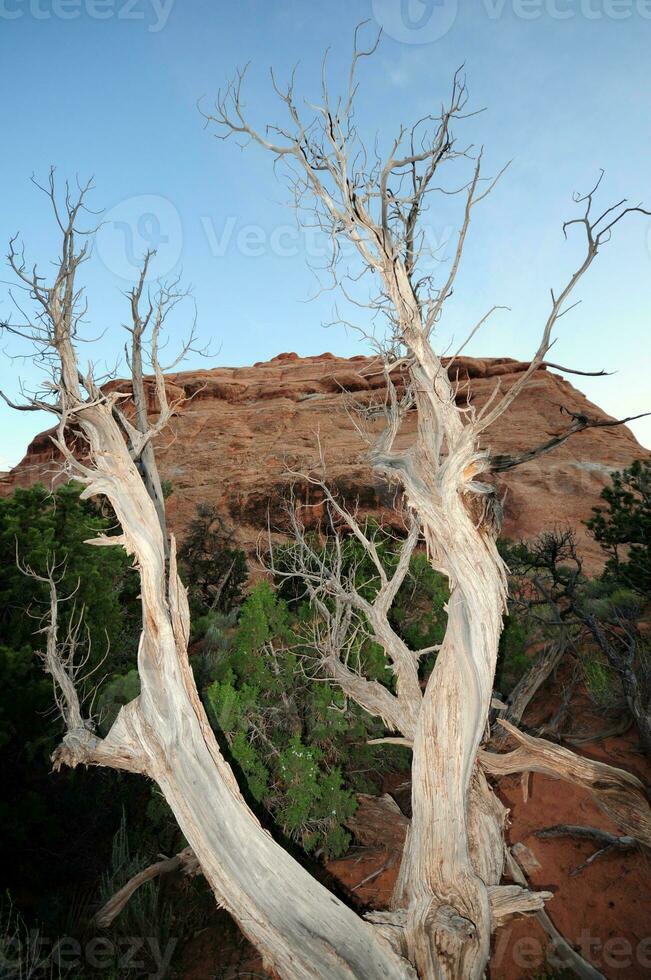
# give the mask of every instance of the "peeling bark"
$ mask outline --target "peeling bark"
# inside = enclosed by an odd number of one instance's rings
[[[77,423],[87,436],[97,473],[81,475],[88,482],[83,496],[106,492],[119,518],[125,549],[136,558],[142,586],[143,628],[138,658],[142,694],[121,711],[107,738],[89,745],[74,732],[69,732],[56,756],[56,765],[86,763],[125,767],[124,750],[129,746],[129,768],[136,768],[157,782],[220,905],[228,909],[251,942],[259,949],[268,965],[286,978],[409,977],[412,970],[362,920],[310,876],[262,827],[244,801],[231,770],[221,754],[197,692],[188,659],[189,616],[185,589],[178,578],[173,537],[171,542],[169,578],[166,574],[164,542],[158,515],[107,405],[78,411]]]

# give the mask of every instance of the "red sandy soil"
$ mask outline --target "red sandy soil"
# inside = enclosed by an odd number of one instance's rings
[[[541,867],[527,873],[533,887],[555,893],[545,908],[556,927],[609,980],[645,980],[651,976],[651,874],[648,860],[638,851],[610,853],[597,859],[575,875],[571,873],[597,849],[591,843],[563,838],[540,840],[535,831],[564,822],[619,832],[592,800],[588,792],[562,781],[535,774],[530,778],[528,803],[523,801],[520,777],[511,776],[500,779],[498,793],[510,811],[509,843],[525,843]],[[186,948],[180,964],[184,980],[203,980],[265,977],[260,958],[222,913],[218,921],[198,934]],[[540,980],[555,977],[553,966],[546,962],[547,937],[533,917],[522,917],[507,924],[495,933],[489,976],[493,980]],[[358,906],[370,908],[387,907],[398,870],[398,863],[383,848],[353,848],[344,858],[328,863],[328,869]],[[630,770],[648,782],[651,768],[639,751],[635,731],[581,749],[582,754]]]
[[[601,811],[587,791],[566,782],[535,774],[530,777],[528,802],[524,803],[520,776],[511,776],[500,779],[497,792],[510,811],[509,844],[524,843],[541,867],[527,873],[533,887],[554,892],[554,896],[546,905],[547,912],[560,933],[609,980],[640,980],[651,977],[651,870],[648,859],[637,850],[624,853],[617,850],[598,858],[577,874],[571,875],[598,847],[572,838],[538,839],[535,832],[559,824],[583,825],[619,833],[618,829]],[[491,980],[516,980],[554,976],[553,966],[545,962],[548,938],[533,917],[519,917],[495,933],[490,970]],[[366,849],[329,863],[328,868],[356,901],[369,907],[380,908],[388,905],[398,869],[383,849]],[[649,785],[651,766],[640,751],[634,728],[626,734],[582,746],[578,752],[632,772]],[[604,723],[583,707],[574,723],[575,730],[598,730]],[[544,714],[548,713],[550,701],[546,700]]]
[[[599,809],[588,792],[566,782],[535,774],[530,777],[528,802],[524,803],[520,776],[501,778],[497,791],[510,812],[509,844],[524,843],[541,867],[526,872],[533,887],[555,893],[545,907],[556,928],[609,980],[640,980],[651,977],[651,879],[649,860],[639,851],[613,851],[572,874],[597,848],[595,844],[570,838],[538,839],[536,831],[562,823],[594,827],[618,833],[617,829]],[[224,913],[219,913],[219,920],[196,936],[184,951],[180,966],[185,980],[233,980],[240,977],[264,977],[261,960]],[[513,920],[495,933],[489,975],[491,980],[540,980],[563,975],[545,958],[549,940],[534,918],[524,917]],[[345,857],[329,863],[327,869],[359,909],[387,907],[398,870],[398,861],[383,848],[354,847]],[[648,785],[651,781],[651,766],[641,753],[634,727],[626,734],[579,747],[578,752],[633,772]],[[580,695],[572,711],[572,730],[597,732],[606,725]],[[555,707],[548,691],[527,717],[528,724],[537,724]],[[403,803],[403,794],[397,790],[405,775],[398,775],[384,787]]]
[[[524,842],[541,866],[527,874],[533,886],[554,892],[554,896],[546,905],[547,912],[561,934],[607,978],[648,978],[651,974],[651,878],[648,860],[637,850],[625,853],[615,851],[598,858],[577,874],[571,875],[597,848],[592,843],[565,838],[542,840],[535,836],[536,831],[561,823],[590,826],[618,833],[617,829],[596,805],[588,792],[571,784],[536,774],[531,778],[528,803],[523,802],[520,778],[514,775],[500,780],[499,795],[511,811],[510,843]],[[513,980],[544,975],[547,938],[535,920],[528,917],[515,920],[498,931],[495,938],[490,975],[493,980]],[[632,734],[583,747],[582,754],[625,768],[641,777],[649,774],[649,768],[637,750],[637,737]]]

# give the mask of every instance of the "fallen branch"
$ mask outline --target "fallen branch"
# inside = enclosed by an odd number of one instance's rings
[[[558,825],[535,832],[536,836],[542,839],[561,837],[572,837],[595,842],[600,846],[581,864],[571,872],[569,876],[576,876],[586,867],[602,856],[614,849],[621,850],[629,850],[638,847],[635,837],[626,835],[618,836],[598,828],[572,825]]]
[[[144,884],[158,877],[179,871],[191,876],[200,873],[199,864],[191,848],[187,847],[172,858],[164,859],[149,866],[134,876],[117,892],[110,899],[98,912],[93,919],[94,924],[101,928],[108,928],[129,902],[134,893]]]
[[[531,771],[566,780],[583,786],[591,792],[598,805],[629,835],[647,848],[651,848],[651,811],[643,785],[637,777],[621,769],[577,755],[565,748],[545,740],[527,735],[506,721],[498,721],[520,745],[517,749],[503,754],[480,750],[478,760],[486,772],[500,776]]]
[[[535,912],[535,916],[542,928],[551,940],[555,958],[567,966],[581,980],[605,980],[602,974],[578,953],[567,941],[556,928],[545,909],[540,909]],[[509,874],[516,883],[525,888],[528,884],[527,879],[517,860],[507,847],[505,851],[506,865]]]

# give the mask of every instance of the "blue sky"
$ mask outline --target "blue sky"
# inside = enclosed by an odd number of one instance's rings
[[[4,150],[0,156],[0,238],[22,232],[29,256],[46,264],[57,246],[45,200],[30,185],[31,173],[44,178],[51,163],[62,177],[95,176],[94,206],[108,212],[92,261],[85,267],[91,331],[107,330],[92,357],[112,362],[123,345],[124,291],[135,272],[134,258],[148,245],[159,245],[158,273],[180,272],[194,290],[200,336],[220,351],[214,365],[245,365],[291,349],[305,356],[327,350],[347,355],[364,352],[357,335],[321,325],[332,318],[335,296],[319,292],[307,260],[316,245],[296,232],[287,192],[262,151],[216,140],[205,129],[195,103],[203,96],[206,107],[236,67],[251,61],[247,90],[251,115],[262,124],[282,117],[268,82],[270,64],[283,79],[298,61],[299,88],[315,94],[323,48],[329,47],[332,84],[345,77],[354,25],[367,17],[386,29],[379,52],[363,65],[358,116],[366,134],[388,140],[398,124],[438,108],[455,68],[464,61],[473,105],[488,110],[464,124],[464,139],[485,147],[487,170],[495,172],[509,159],[512,166],[476,217],[455,293],[439,335],[441,350],[460,339],[493,303],[508,305],[472,343],[468,353],[526,358],[534,350],[549,304],[549,287],[561,285],[578,262],[578,242],[564,242],[560,224],[573,214],[572,192],[587,190],[604,167],[603,206],[625,197],[651,206],[651,87],[650,82],[651,0],[404,0],[332,0],[318,3],[299,0],[0,0],[1,128]],[[619,229],[580,287],[581,305],[561,322],[553,359],[561,363],[617,371],[611,378],[574,381],[588,396],[613,414],[626,415],[650,409],[651,220],[640,216]],[[0,406],[0,467],[19,461],[31,437],[51,422],[46,416],[14,413]],[[34,377],[29,363],[1,358],[0,386],[15,395],[19,376]],[[434,241],[444,243],[453,231],[450,210],[427,218]],[[639,439],[651,446],[651,421],[633,426]],[[14,316],[4,285],[0,289],[0,317]]]

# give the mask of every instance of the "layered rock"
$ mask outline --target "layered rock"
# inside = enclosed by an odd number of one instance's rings
[[[243,368],[222,368],[177,373],[168,377],[169,398],[186,397],[167,431],[156,442],[161,475],[172,483],[173,491],[168,503],[170,525],[180,536],[201,502],[216,504],[234,524],[239,541],[252,555],[268,524],[282,529],[283,503],[290,481],[287,470],[318,467],[320,452],[325,460],[328,480],[351,502],[358,501],[362,510],[392,518],[392,492],[364,464],[365,444],[356,427],[351,402],[354,398],[368,405],[381,402],[385,385],[377,362],[364,356],[346,359],[327,354],[306,358],[282,353],[270,361]],[[623,467],[646,453],[626,427],[587,429],[550,453],[505,474],[501,481],[505,514],[504,535],[512,538],[529,537],[559,524],[576,527],[588,564],[599,561],[599,550],[582,528],[612,471]],[[540,369],[497,426],[487,434],[486,444],[494,453],[518,452],[544,441],[568,425],[561,409],[606,418],[582,393],[553,371]],[[449,371],[458,379],[458,401],[481,407],[498,382],[505,391],[528,365],[507,358],[485,359],[458,358]],[[47,431],[33,439],[22,462],[0,481],[0,493],[41,481],[50,486],[62,480],[61,465]],[[407,419],[397,447],[407,445],[414,434],[414,413]]]

